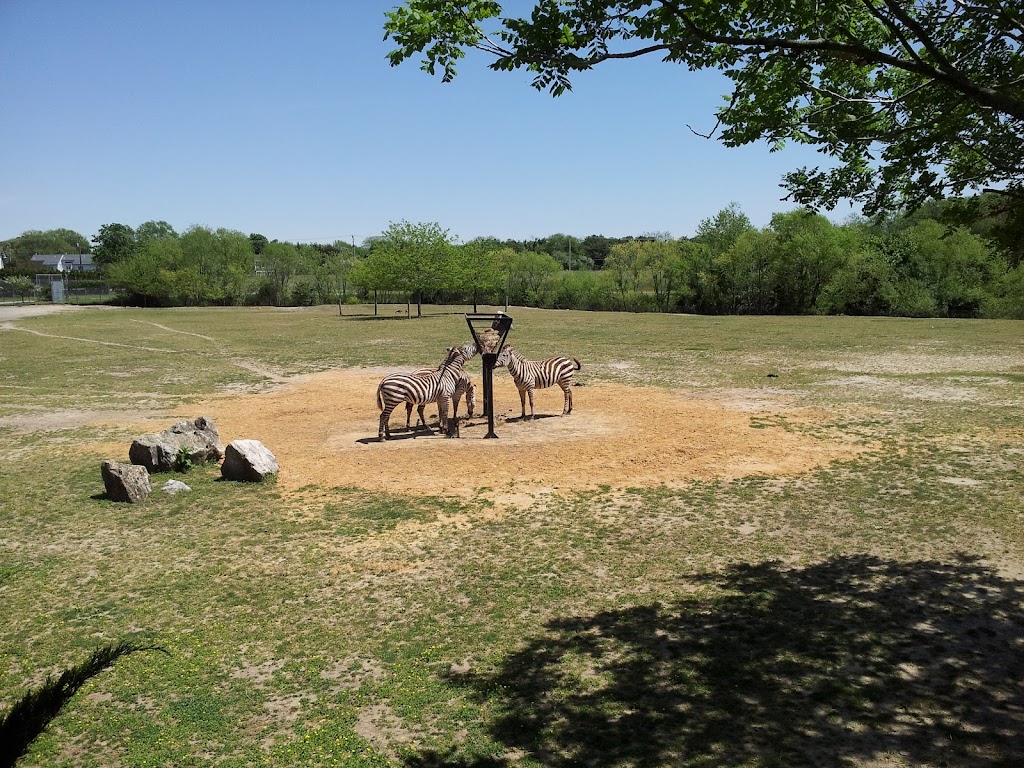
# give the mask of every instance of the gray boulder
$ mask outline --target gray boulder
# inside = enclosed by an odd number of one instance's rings
[[[106,493],[111,500],[119,502],[136,503],[147,497],[152,489],[149,474],[145,467],[108,460],[101,463],[101,472]]]
[[[242,439],[233,441],[226,447],[221,471],[224,479],[251,482],[259,482],[277,474],[279,469],[276,459],[273,453],[257,440]]]
[[[190,461],[195,464],[218,460],[224,455],[219,443],[219,435],[213,420],[202,416],[192,421],[181,421],[161,432],[142,436],[133,441],[129,451],[129,457],[132,464],[144,466],[151,473],[171,471],[175,469],[179,451],[183,448],[187,450]]]

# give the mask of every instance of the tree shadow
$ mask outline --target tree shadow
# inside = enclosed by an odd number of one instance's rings
[[[84,662],[66,670],[56,679],[48,677],[42,686],[27,693],[7,710],[0,719],[0,768],[11,768],[83,684],[122,657],[139,651],[156,650],[167,653],[165,649],[154,646],[140,646],[128,643],[100,647]]]
[[[548,766],[732,766],[859,765],[896,756],[908,765],[1024,766],[1024,582],[1009,580],[967,556],[952,564],[929,562],[902,563],[858,555],[837,558],[799,570],[772,563],[737,566],[718,576],[686,576],[684,588],[713,596],[555,620],[493,672],[451,676],[497,713],[489,725],[492,737],[516,756],[528,755]],[[491,768],[502,763],[491,758],[477,761],[437,751],[407,758],[406,765]]]

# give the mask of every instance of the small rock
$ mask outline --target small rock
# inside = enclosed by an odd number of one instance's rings
[[[175,494],[179,492],[187,492],[193,490],[187,484],[178,480],[172,479],[165,482],[161,489],[163,492],[171,494]]]
[[[149,474],[146,467],[106,460],[101,465],[101,473],[108,498],[118,502],[136,503],[148,496],[152,489]]]
[[[250,482],[259,482],[277,474],[279,469],[276,459],[273,453],[257,440],[242,439],[233,441],[227,446],[224,452],[224,459],[221,469],[223,479]]]

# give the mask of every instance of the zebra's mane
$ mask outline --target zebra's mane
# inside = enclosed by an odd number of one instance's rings
[[[449,347],[445,360],[441,364],[438,368],[439,370],[456,367],[460,370],[462,365],[475,354],[476,350],[474,345],[470,344],[466,344],[461,346]]]

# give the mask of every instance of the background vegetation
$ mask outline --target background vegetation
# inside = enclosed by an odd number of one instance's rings
[[[567,309],[679,312],[707,314],[838,314],[922,317],[1024,317],[1024,242],[1016,226],[989,197],[926,204],[912,214],[838,224],[802,209],[775,215],[767,227],[759,229],[734,205],[701,222],[693,237],[676,239],[661,231],[626,238],[553,236],[528,242],[481,237],[463,244],[436,223],[398,222],[364,243],[292,244],[230,230],[193,227],[178,235],[166,222],[146,222],[136,229],[120,224],[105,225],[95,239],[94,259],[105,268],[89,277],[115,287],[121,302],[140,306],[269,305],[310,305],[372,301],[391,303],[424,303],[515,305]],[[2,245],[13,267],[0,275],[10,297],[26,289],[10,281],[34,276],[25,249],[47,244],[54,248],[82,242],[79,235],[58,229],[50,233],[28,233]]]

